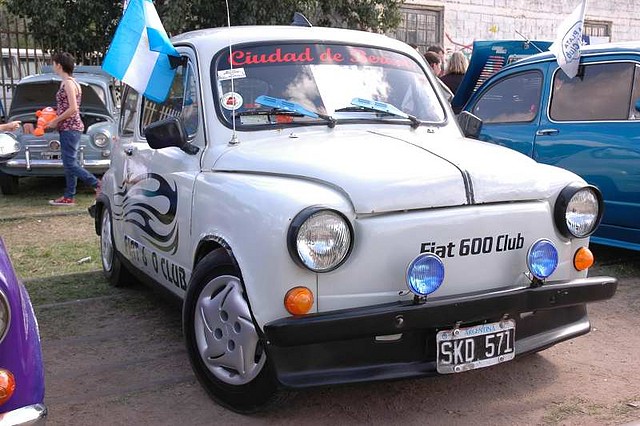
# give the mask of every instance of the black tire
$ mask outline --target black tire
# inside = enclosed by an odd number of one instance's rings
[[[111,213],[109,208],[104,206],[101,211],[100,243],[101,253],[101,260],[104,274],[111,286],[118,287],[126,287],[135,283],[136,281],[132,274],[126,268],[122,263],[115,246],[113,237]]]
[[[3,195],[14,195],[18,194],[19,190],[19,180],[18,176],[10,175],[0,171],[0,189]]]
[[[191,365],[199,381],[213,399],[220,404],[236,412],[245,414],[257,412],[282,401],[289,393],[279,390],[273,369],[258,337],[257,327],[252,319],[240,272],[223,249],[218,249],[208,254],[197,264],[188,287],[183,309],[183,331]],[[204,309],[217,313],[207,317]],[[243,372],[229,365],[242,365]],[[251,354],[251,358],[240,355]],[[208,305],[203,308],[203,302]]]

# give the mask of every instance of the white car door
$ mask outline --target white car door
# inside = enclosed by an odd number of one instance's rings
[[[194,182],[201,169],[200,162],[205,143],[201,114],[198,78],[190,51],[182,47],[179,52],[189,60],[177,68],[176,76],[168,97],[163,103],[157,103],[141,96],[137,103],[138,109],[135,134],[128,143],[121,144],[124,154],[121,198],[122,212],[121,222],[125,247],[124,254],[139,269],[178,295],[182,296],[191,275],[192,262],[190,238],[192,197]],[[155,150],[148,145],[144,136],[144,129],[149,125],[171,116],[177,117],[182,121],[191,144],[199,148],[197,154],[189,154],[176,147],[171,147]]]

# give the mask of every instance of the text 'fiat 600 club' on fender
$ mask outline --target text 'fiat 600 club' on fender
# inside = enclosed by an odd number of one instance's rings
[[[105,275],[114,286],[127,285],[134,277],[155,282],[183,299],[183,326],[190,361],[198,379],[214,399],[237,412],[252,412],[278,400],[288,390],[323,385],[456,373],[499,364],[589,332],[586,303],[612,298],[618,282],[610,277],[586,277],[593,258],[587,244],[603,213],[600,191],[569,171],[538,163],[516,151],[463,137],[479,124],[473,116],[463,112],[459,126],[426,62],[414,48],[385,36],[349,30],[284,26],[280,27],[243,27],[195,31],[171,39],[182,58],[166,102],[157,103],[129,88],[125,89],[117,139],[94,211]]]

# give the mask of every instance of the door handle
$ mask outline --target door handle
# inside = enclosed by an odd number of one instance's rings
[[[136,149],[135,147],[125,147],[123,151],[127,156],[131,156],[135,153]]]
[[[536,136],[555,135],[559,133],[559,130],[555,129],[542,129],[537,131],[536,132]]]

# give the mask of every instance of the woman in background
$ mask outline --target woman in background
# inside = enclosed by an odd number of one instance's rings
[[[440,78],[450,90],[455,94],[459,86],[463,79],[468,67],[468,62],[465,56],[461,52],[457,51],[452,54],[449,60],[447,71],[445,75]]]
[[[81,136],[84,126],[80,116],[81,88],[79,83],[72,77],[74,69],[74,57],[66,52],[54,54],[52,59],[54,72],[63,80],[56,95],[57,111],[57,117],[46,125],[47,128],[55,128],[59,131],[62,159],[65,172],[66,187],[63,196],[48,202],[54,206],[71,206],[75,204],[74,198],[76,193],[77,179],[80,178],[83,182],[93,187],[97,194],[100,190],[100,181],[92,174],[79,164],[77,157]]]

